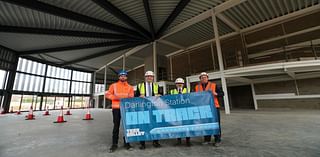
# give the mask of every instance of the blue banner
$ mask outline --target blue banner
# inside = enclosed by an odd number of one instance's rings
[[[210,135],[214,135],[219,133],[219,127],[217,115],[217,111],[214,105],[213,96],[211,92],[199,92],[195,93],[181,94],[173,95],[169,95],[158,97],[135,98],[121,99],[121,112],[124,134],[127,142],[146,141],[161,139],[177,138]]]

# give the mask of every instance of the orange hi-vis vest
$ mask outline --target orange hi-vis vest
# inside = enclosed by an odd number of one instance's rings
[[[213,94],[216,90],[216,84],[214,83],[208,82],[208,83],[205,90],[203,90],[203,88],[200,82],[195,88],[195,91],[198,92],[205,91],[209,91],[209,89],[212,93]],[[214,96],[214,100],[215,106],[216,108],[220,108],[220,107],[217,96]]]
[[[120,99],[125,98],[130,98],[134,97],[134,92],[133,87],[126,82],[123,82],[119,81],[115,83],[114,83],[110,86],[108,91],[106,91],[105,95],[108,100],[109,98],[112,102],[112,109],[120,109]]]

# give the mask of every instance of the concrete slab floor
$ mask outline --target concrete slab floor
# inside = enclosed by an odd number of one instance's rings
[[[36,116],[36,120],[30,121],[23,120],[26,113],[22,115],[14,115],[12,114],[0,115],[0,157],[63,157],[71,156],[78,157],[110,157],[114,156],[119,157],[125,156],[138,157],[150,156],[155,157],[176,157],[199,156],[207,157],[218,156],[241,156],[245,157],[274,156],[302,156],[304,157],[309,156],[320,157],[320,110],[299,111],[287,110],[267,110],[262,111],[244,110],[233,110],[230,116],[222,113],[222,144],[220,147],[206,146],[201,146],[202,138],[192,138],[193,147],[185,147],[183,146],[177,147],[173,146],[176,140],[161,140],[162,148],[152,148],[151,143],[147,143],[147,149],[143,151],[138,149],[139,145],[135,142],[133,151],[127,151],[122,146],[122,140],[120,140],[120,149],[111,154],[107,152],[111,143],[112,121],[111,110],[95,109],[92,110],[93,121],[83,121],[85,110],[79,109],[71,111],[73,115],[69,116],[64,116],[68,123],[58,124],[53,123],[59,113],[58,111],[51,112],[51,116],[42,116],[42,112],[35,112]]]

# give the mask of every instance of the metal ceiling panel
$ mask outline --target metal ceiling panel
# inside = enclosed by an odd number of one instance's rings
[[[223,14],[233,22],[238,25],[241,29],[249,27],[260,23],[266,21],[297,11],[311,6],[319,4],[320,2],[319,0],[262,0],[264,1],[258,0],[247,0],[247,1],[240,4],[223,12]]]
[[[34,10],[27,8],[0,1],[0,25],[15,26],[29,27],[36,28],[60,29],[65,30],[72,30],[94,32],[111,32],[111,31],[100,28],[86,24],[67,19],[52,15]]]
[[[125,50],[119,51],[117,52],[102,56],[88,60],[77,63],[77,64],[82,65],[90,65],[90,66],[98,69],[115,59],[122,55],[131,49],[127,49]]]
[[[109,0],[109,2],[110,2],[119,9],[134,20],[136,22],[141,25],[145,29],[150,31],[148,24],[147,18],[146,14],[144,10],[143,1],[141,0]]]
[[[124,27],[129,28],[131,27],[127,25],[123,22],[114,16],[92,1],[84,0],[39,0],[41,1],[51,5],[57,6],[57,7],[66,9],[84,15],[94,18],[104,21]]]
[[[0,32],[0,45],[2,45],[6,47],[8,47],[17,51],[25,51],[41,49],[52,48],[53,48],[76,45],[86,44],[111,41],[107,39],[86,38],[78,37],[54,36],[46,35],[21,34],[19,33],[8,33]]]
[[[88,49],[75,50],[69,51],[63,51],[54,53],[50,53],[49,55],[54,57],[63,59],[63,61],[69,61],[82,57],[97,53],[105,51],[115,47],[118,47],[116,46],[111,46],[109,47],[92,48]]]
[[[178,49],[168,45],[164,44],[158,42],[157,45],[157,52],[159,55],[163,55],[164,56],[178,50],[180,49]]]
[[[151,13],[152,18],[155,30],[156,31],[158,31],[163,24],[175,8],[179,2],[179,0],[151,0],[153,1],[149,1],[149,2]]]
[[[196,16],[208,10],[213,8],[214,7],[219,5],[226,1],[227,0],[191,0],[190,2],[184,9],[180,14],[170,26],[169,29],[173,28],[173,27],[182,23],[190,19],[191,18]]]
[[[207,19],[202,21],[189,27],[170,36],[164,39],[171,42],[176,43],[185,47],[189,47],[190,46],[213,38],[214,36],[213,26],[212,25],[211,18],[209,18]]]

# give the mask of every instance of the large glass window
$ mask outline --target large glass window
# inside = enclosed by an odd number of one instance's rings
[[[11,109],[12,108],[14,112],[19,110],[19,107],[21,111],[21,105],[22,101],[21,103],[22,99],[20,99],[24,96],[21,95],[12,95],[10,106],[10,111]]]
[[[90,94],[90,83],[78,82],[72,82],[72,86],[71,91],[72,94]]]
[[[3,70],[0,70],[0,89],[4,89],[5,87],[6,80],[7,76],[7,72]]]
[[[91,97],[78,96],[74,96],[76,97],[72,97],[72,108],[83,108],[88,107],[89,102],[90,98]]]
[[[45,64],[39,63],[25,59],[21,58],[19,58],[18,67],[17,65],[17,70],[18,72],[22,72],[38,75],[44,75],[45,71]]]
[[[41,98],[40,96],[34,95],[33,98],[33,109],[36,110],[40,110]]]
[[[92,93],[91,92],[92,74],[87,72],[83,72],[44,64],[22,58],[20,58],[17,67],[17,73],[15,79],[13,90],[13,97],[11,102],[11,106],[17,111],[21,105],[21,110],[29,110],[32,104],[34,110],[45,110],[47,106],[51,109],[59,109],[62,105],[64,109],[75,104],[74,108],[84,107],[86,99],[90,100],[88,96]],[[3,86],[7,76],[7,72],[0,69],[0,89],[4,88]],[[72,97],[71,101],[69,101],[69,97]],[[50,94],[50,97],[45,95]]]
[[[68,108],[68,97],[56,97],[56,104],[55,105],[56,109],[60,109],[62,106],[64,109]]]
[[[95,84],[95,91],[93,92],[97,93],[104,92],[105,91],[104,84]]]
[[[21,105],[21,111],[28,111],[33,103],[34,97],[33,95],[23,95],[23,97]]]
[[[23,91],[29,91],[38,92],[42,92],[42,88],[44,79],[43,77],[36,76],[27,74],[17,73],[15,79],[14,88],[13,88],[14,90]]]
[[[67,79],[70,80],[71,76],[71,70],[57,67],[49,65],[48,64],[47,76],[50,77],[63,79]]]
[[[65,80],[61,80],[48,78],[46,80],[45,88],[44,92],[53,93],[69,93],[70,85],[70,81]]]
[[[44,101],[43,105],[44,103],[42,110],[44,110],[48,107],[51,111],[51,109],[55,109],[55,97],[44,97]]]

